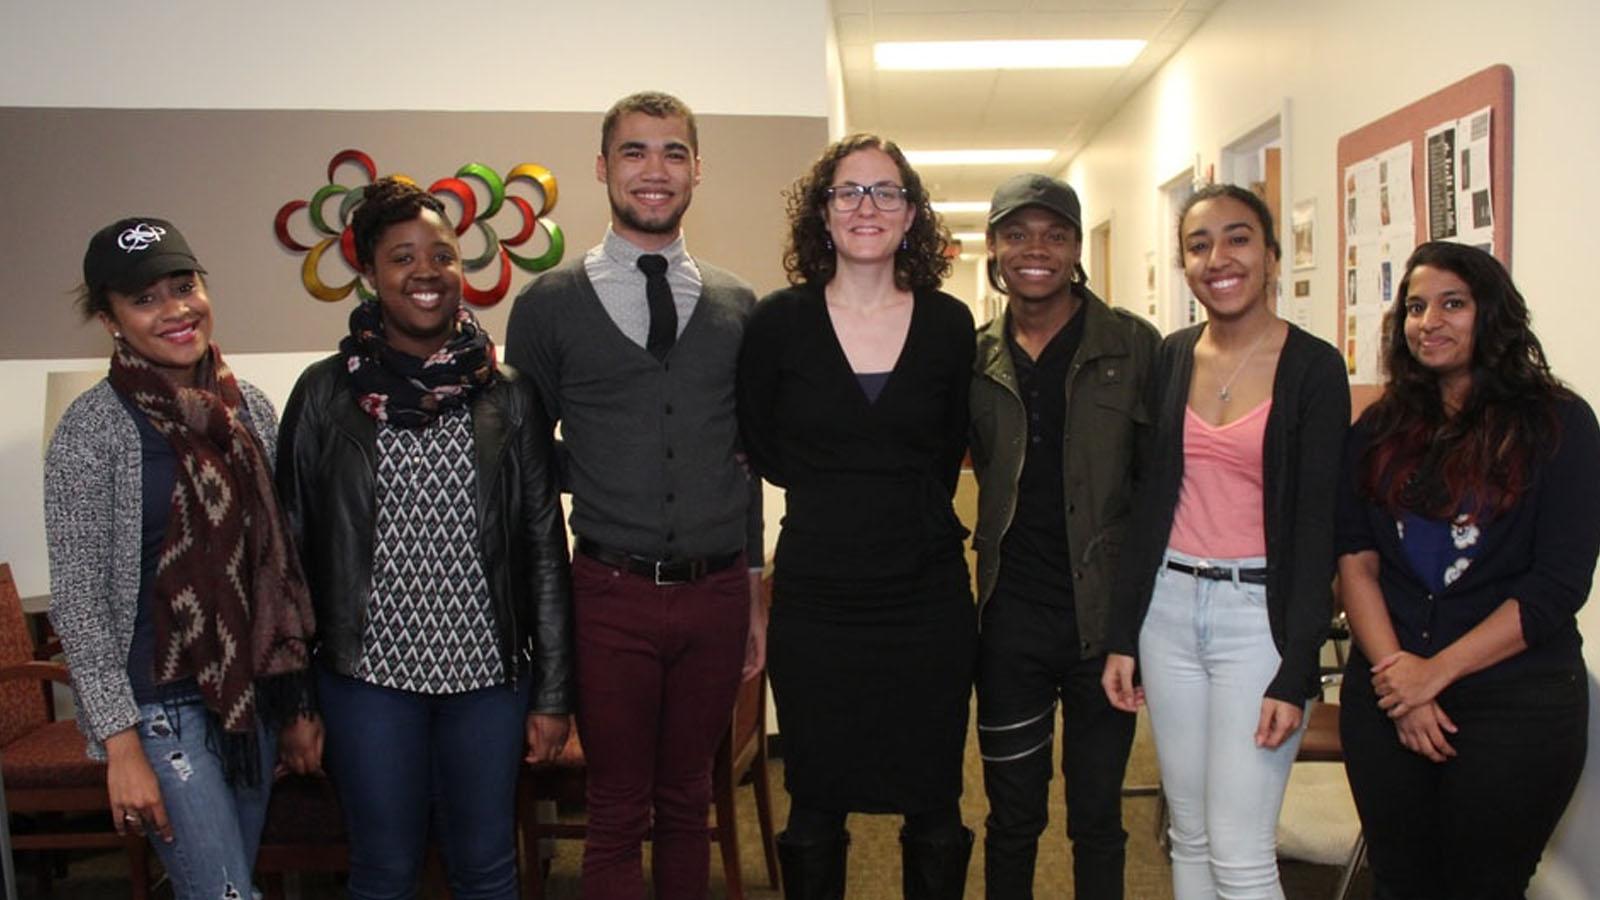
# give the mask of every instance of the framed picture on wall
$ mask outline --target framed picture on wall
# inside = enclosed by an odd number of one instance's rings
[[[1293,254],[1293,269],[1297,271],[1315,268],[1314,228],[1315,224],[1315,198],[1297,202],[1293,207],[1291,223]]]

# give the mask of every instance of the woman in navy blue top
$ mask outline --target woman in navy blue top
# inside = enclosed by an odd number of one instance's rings
[[[1574,791],[1587,752],[1587,679],[1575,614],[1587,598],[1600,541],[1600,428],[1590,407],[1553,377],[1528,322],[1527,305],[1498,260],[1469,246],[1432,241],[1414,251],[1386,326],[1388,379],[1382,397],[1361,416],[1348,441],[1339,525],[1340,594],[1356,638],[1343,689],[1341,728],[1349,778],[1366,836],[1377,898],[1521,898],[1548,839]]]

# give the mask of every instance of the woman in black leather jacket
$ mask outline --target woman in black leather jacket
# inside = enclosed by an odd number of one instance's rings
[[[297,727],[285,740],[284,762],[297,771],[314,771],[324,761],[339,790],[351,842],[350,897],[401,896],[414,892],[434,804],[452,892],[457,896],[516,897],[513,807],[519,758],[551,759],[566,741],[571,700],[567,553],[552,457],[551,424],[529,382],[496,363],[493,345],[461,302],[463,280],[457,239],[436,197],[387,177],[369,186],[352,220],[358,262],[377,296],[356,308],[338,353],[307,368],[288,402],[279,443],[278,482],[317,609],[316,670],[322,721]]]

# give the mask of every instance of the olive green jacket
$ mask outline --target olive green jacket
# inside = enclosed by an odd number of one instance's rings
[[[1063,459],[1068,547],[1061,548],[1071,561],[1081,658],[1103,654],[1112,580],[1137,481],[1140,446],[1149,440],[1148,381],[1160,341],[1159,332],[1137,315],[1110,307],[1083,286],[1078,287],[1083,304],[1078,314],[1086,316],[1082,340],[1066,379],[1066,428]],[[972,464],[979,484],[978,521],[974,533],[980,610],[994,592],[1002,563],[1000,547],[1014,516],[1027,436],[1026,415],[1006,338],[1008,315],[1000,315],[979,330],[970,401]]]

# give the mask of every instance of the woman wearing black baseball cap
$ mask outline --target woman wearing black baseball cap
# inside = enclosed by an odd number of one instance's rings
[[[178,228],[163,219],[137,217],[119,220],[95,233],[85,254],[78,302],[85,319],[98,319],[114,340],[108,377],[73,401],[54,432],[45,464],[45,507],[52,590],[50,618],[64,645],[89,756],[106,760],[111,812],[117,832],[150,833],[178,899],[248,895],[276,757],[274,732],[304,709],[307,636],[312,630],[310,598],[271,484],[277,416],[261,391],[234,377],[211,340],[212,312],[200,264]]]

